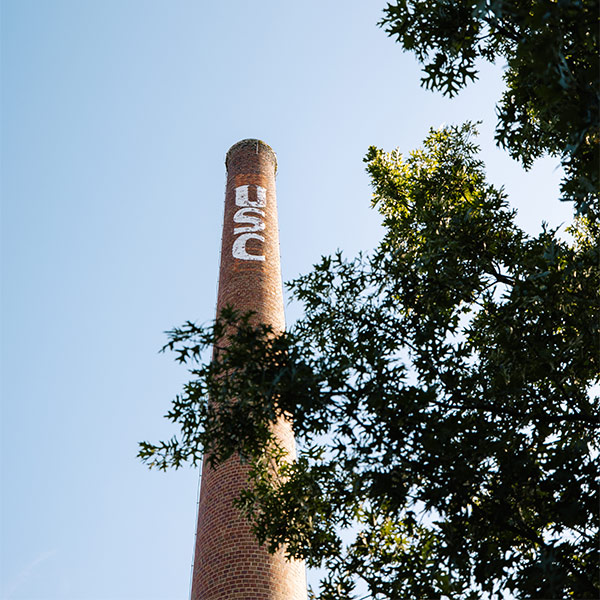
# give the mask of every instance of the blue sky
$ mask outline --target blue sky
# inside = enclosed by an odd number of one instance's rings
[[[224,156],[231,145],[242,138],[259,137],[279,154],[278,195],[283,279],[287,280],[307,270],[321,256],[341,248],[349,254],[375,246],[381,234],[378,216],[369,208],[370,190],[362,159],[369,145],[407,152],[419,145],[431,126],[482,119],[480,142],[491,182],[505,186],[522,226],[534,234],[543,219],[554,225],[570,220],[570,207],[557,202],[560,173],[555,159],[542,160],[528,174],[493,145],[494,103],[502,90],[501,65],[483,68],[481,80],[452,101],[419,88],[419,65],[377,27],[384,1],[227,2],[143,0],[1,0],[2,347],[1,514],[0,598],[7,599],[187,599],[194,534],[198,472],[190,468],[165,474],[147,470],[136,458],[138,440],[161,440],[174,432],[163,416],[187,373],[168,357],[157,353],[165,340],[163,331],[188,319],[208,322],[214,316],[225,179]]]

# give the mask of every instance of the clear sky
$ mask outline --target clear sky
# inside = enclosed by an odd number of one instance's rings
[[[2,351],[1,476],[1,599],[95,599],[187,599],[194,537],[198,472],[190,468],[165,474],[147,470],[136,458],[138,440],[162,440],[174,432],[163,416],[187,373],[168,356],[156,353],[165,341],[163,331],[188,319],[204,322],[214,317],[225,177],[224,157],[230,145],[248,136],[266,140],[279,155],[278,194],[283,280],[307,271],[321,256],[341,248],[350,255],[376,245],[381,233],[378,216],[369,208],[370,190],[362,159],[370,144],[407,152],[419,145],[431,126],[482,119],[480,140],[490,180],[506,187],[523,227],[534,234],[543,219],[556,225],[569,220],[571,208],[556,201],[560,176],[556,160],[543,160],[527,173],[493,145],[494,103],[502,90],[501,65],[484,68],[481,80],[452,101],[419,88],[419,66],[376,26],[386,0],[311,1],[99,0],[1,0]]]

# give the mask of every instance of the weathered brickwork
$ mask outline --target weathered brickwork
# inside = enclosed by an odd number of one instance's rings
[[[230,149],[226,157],[227,177],[217,312],[228,303],[241,311],[254,310],[259,321],[270,324],[280,332],[285,328],[280,265],[275,180],[277,166],[275,154],[267,144],[258,140],[242,140]],[[301,561],[286,561],[282,551],[272,556],[257,543],[247,523],[233,506],[232,501],[246,483],[247,469],[236,457],[215,469],[203,464],[192,586],[192,600],[306,600],[305,567]],[[277,436],[293,457],[295,451],[292,430],[288,423],[281,421],[276,426]]]

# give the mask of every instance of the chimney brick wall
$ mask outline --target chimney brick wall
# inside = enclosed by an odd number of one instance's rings
[[[254,310],[259,322],[272,325],[277,332],[285,328],[281,277],[275,181],[277,165],[275,153],[267,144],[258,140],[244,140],[232,146],[226,157],[227,179],[217,309],[217,314],[228,304],[242,311]],[[272,555],[256,541],[247,523],[232,503],[247,480],[247,467],[241,464],[237,457],[233,457],[213,470],[205,460],[203,465],[191,594],[192,600],[307,600],[304,562],[286,560],[282,551]],[[295,455],[293,434],[289,424],[282,420],[275,427],[276,434],[291,456]]]

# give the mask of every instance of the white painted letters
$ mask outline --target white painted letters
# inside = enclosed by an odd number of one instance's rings
[[[249,206],[248,201],[248,193],[249,185],[242,185],[244,186],[239,186],[235,188],[236,206]]]
[[[245,260],[265,261],[265,255],[253,255],[248,253],[246,249],[246,242],[250,239],[257,239],[264,242],[264,237],[254,233],[244,233],[235,239],[232,248],[232,253],[234,258]]]
[[[260,187],[262,186],[257,186],[257,206],[265,207],[266,205],[266,188]]]
[[[256,186],[256,201],[250,200],[249,195],[249,185],[243,185],[235,188],[235,198],[236,206],[240,207],[234,215],[233,219],[234,223],[247,224],[245,227],[235,227],[233,233],[236,235],[241,234],[233,241],[232,252],[233,257],[238,259],[245,260],[265,261],[265,255],[259,255],[249,254],[246,249],[246,244],[249,239],[257,239],[264,243],[264,236],[255,233],[265,229],[265,225],[261,218],[265,216],[265,211],[261,209],[266,207],[266,188],[260,186]],[[260,216],[254,216],[249,213],[253,213]]]
[[[265,229],[265,226],[259,217],[249,215],[248,213],[257,213],[263,217],[265,214],[263,210],[257,208],[247,207],[238,210],[235,214],[233,219],[235,223],[247,223],[251,225],[250,227],[237,227],[234,229],[234,233],[255,232]]]
[[[235,190],[236,194],[236,205],[240,207],[248,207],[261,208],[266,206],[266,189],[260,186],[256,186],[257,198],[256,202],[249,199],[249,185],[237,186]]]

